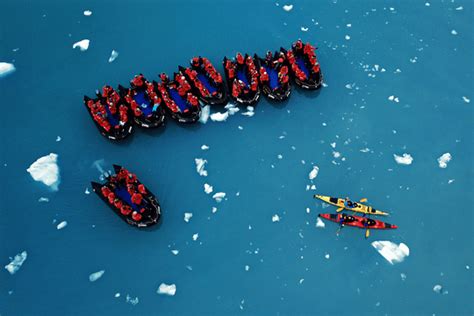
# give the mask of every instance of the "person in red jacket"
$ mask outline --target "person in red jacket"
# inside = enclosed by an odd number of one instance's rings
[[[107,186],[104,186],[101,188],[101,192],[104,197],[108,197],[109,193],[111,193],[111,191]]]
[[[114,193],[112,192],[110,192],[107,197],[110,204],[112,204],[114,201],[116,197]]]
[[[148,193],[147,192],[145,186],[142,184],[140,184],[139,183],[138,188],[139,193],[144,194]]]
[[[132,210],[130,206],[128,205],[122,205],[122,207],[120,209],[121,214],[127,216],[132,212]]]
[[[245,61],[244,58],[241,53],[237,53],[236,58],[236,60],[239,65],[243,65]]]
[[[264,67],[261,67],[260,70],[260,80],[261,82],[265,82],[269,80],[269,77],[267,72]]]
[[[138,74],[140,75],[137,75],[133,78],[131,82],[133,86],[137,87],[141,87],[144,83],[144,76],[142,74]]]
[[[140,205],[142,202],[143,197],[142,196],[140,193],[134,193],[131,198],[132,203],[137,204],[135,205]]]
[[[116,198],[114,201],[114,205],[117,209],[121,209],[123,205],[123,203],[120,199]]]
[[[135,211],[132,214],[132,219],[137,222],[141,220],[142,219],[142,215],[139,213]]]

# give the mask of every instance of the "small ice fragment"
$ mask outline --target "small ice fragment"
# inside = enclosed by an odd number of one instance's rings
[[[212,208],[211,212],[214,213],[218,212],[217,211],[217,208],[216,207],[212,207]]]
[[[302,284],[304,282],[304,278],[303,278],[299,280],[299,284]]]
[[[334,142],[329,145],[333,148],[336,148],[336,143]]]
[[[457,35],[458,34],[456,30],[453,29],[451,32],[452,35]]]
[[[126,298],[126,302],[129,303],[134,306],[138,304],[139,302],[139,298],[137,297],[133,298],[129,295],[127,294]]]
[[[208,174],[206,170],[205,169],[205,165],[207,162],[207,160],[200,158],[196,158],[195,161],[196,166],[196,170],[200,176],[207,176]]]
[[[454,182],[456,180],[454,179],[449,179],[448,182],[448,184],[450,184]]]
[[[193,241],[195,241],[199,238],[199,234],[197,233],[195,233],[195,235],[194,233],[192,237]]]
[[[184,213],[184,220],[185,222],[189,222],[193,215],[192,213]]]
[[[401,243],[398,245],[390,241],[375,241],[370,244],[391,264],[398,263],[403,261],[406,256],[409,256],[410,251],[407,245],[403,243]]]
[[[313,166],[313,168],[310,172],[308,177],[309,177],[310,180],[312,180],[316,178],[319,172],[319,167],[317,166]]]
[[[433,291],[436,293],[441,294],[443,290],[443,287],[440,285],[438,284],[433,287]]]
[[[252,110],[248,110],[247,112],[243,112],[242,115],[249,117],[250,117],[254,116],[255,112]]]
[[[86,39],[79,41],[73,44],[72,48],[74,49],[78,47],[80,50],[81,51],[86,51],[89,47],[90,41],[89,39]]]
[[[346,27],[350,28],[352,25],[353,24],[348,23],[350,24],[346,24]]]
[[[366,153],[370,151],[370,149],[366,147],[366,148],[360,150],[360,152]]]
[[[345,35],[345,39],[348,40],[350,40],[351,37],[349,35]]]
[[[272,222],[279,222],[280,220],[280,218],[278,214],[276,214],[272,216]]]
[[[9,264],[5,266],[5,269],[12,275],[16,273],[21,267],[27,258],[27,252],[25,251],[24,251],[16,255],[15,256]]]
[[[306,32],[310,29],[307,27],[303,27],[302,25],[301,30],[301,31]]]
[[[429,7],[431,5],[429,4],[431,3],[427,2],[426,1],[425,6]]]
[[[238,126],[239,131],[240,130],[243,130],[243,127],[242,126]]]
[[[90,193],[89,189],[87,188],[86,188],[84,193],[87,195],[91,194]]]
[[[283,160],[283,156],[280,154],[278,154],[277,158],[281,160],[282,158]]]
[[[2,62],[0,62],[0,78],[8,75],[9,74],[13,73],[16,69],[14,65],[10,63]]]
[[[176,286],[177,285],[173,284],[168,285],[164,283],[161,283],[157,291],[158,294],[163,295],[174,296],[176,292]]]
[[[460,7],[457,7],[454,9],[458,11],[463,10],[463,6],[458,6]]]
[[[437,159],[438,163],[440,168],[447,168],[447,164],[451,161],[452,157],[450,153],[445,153]]]
[[[283,11],[284,10],[288,12],[292,10],[293,9],[293,5],[291,4],[289,5],[283,5],[282,9],[283,7]]]
[[[119,298],[121,294],[118,292],[116,293],[115,293],[114,297],[117,298]]]
[[[56,142],[60,142],[61,141],[61,137],[59,135],[58,137],[57,135]]]
[[[226,194],[227,193],[222,192],[218,192],[214,194],[213,197],[216,201],[217,202],[219,203],[225,198]]]
[[[413,160],[413,157],[409,154],[405,153],[401,156],[395,154],[393,155],[395,160],[398,164],[404,165],[408,165],[412,164]]]
[[[119,55],[119,52],[118,52],[114,50],[112,50],[111,54],[108,60],[109,63],[111,63],[116,60],[116,59]]]
[[[92,15],[92,11],[88,10],[86,10],[83,12],[84,16],[91,16]]]
[[[211,106],[207,105],[203,107],[202,106],[199,122],[203,124],[206,124],[209,118],[210,114],[210,107]]]
[[[326,254],[325,257],[326,259],[330,259],[330,255],[328,254]]]
[[[308,206],[306,209],[306,213],[309,214],[310,213],[310,209]]]
[[[465,96],[462,97],[464,102],[466,103],[470,103],[470,99]]]
[[[213,186],[210,185],[206,183],[204,185],[204,190],[206,194],[209,194],[213,192]]]
[[[325,223],[318,217],[317,216],[316,227],[319,228],[323,228],[325,227]]]
[[[174,249],[170,251],[172,252],[173,255],[178,255],[179,254],[179,250]]]
[[[41,197],[40,197],[38,201],[39,202],[49,202],[49,198]]]
[[[204,144],[204,145],[201,146],[201,150],[203,150],[204,151],[209,149],[210,147],[209,146]]]
[[[341,153],[336,151],[332,151],[334,152],[332,153],[334,158],[339,158],[341,155]]]
[[[60,230],[66,227],[67,225],[67,221],[64,221],[60,222],[57,226],[57,230]]]
[[[212,121],[217,121],[219,122],[226,121],[229,116],[229,114],[228,112],[220,113],[222,112],[218,112],[211,114],[210,117]]]
[[[101,270],[97,272],[95,272],[89,275],[89,280],[90,282],[94,282],[101,278],[105,272],[105,270]]]
[[[250,268],[249,265],[245,265],[245,271],[249,271]]]
[[[406,279],[406,274],[402,273],[400,274],[402,281],[405,281]]]
[[[60,180],[59,179],[59,168],[57,164],[57,159],[58,155],[54,153],[50,153],[49,155],[41,157],[34,162],[27,170],[35,181],[39,181],[50,187],[57,192]]]

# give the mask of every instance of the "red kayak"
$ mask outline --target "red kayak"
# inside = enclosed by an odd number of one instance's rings
[[[352,215],[348,215],[343,213],[337,214],[319,214],[318,216],[323,218],[337,223],[360,228],[369,229],[397,229],[398,227],[394,225],[377,220],[372,219],[364,217]]]

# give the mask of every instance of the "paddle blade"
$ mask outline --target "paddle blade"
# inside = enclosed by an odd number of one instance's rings
[[[345,208],[342,207],[340,209],[339,207],[336,211],[336,212],[340,212]]]
[[[367,198],[364,198],[360,199],[360,202],[366,202],[369,200]]]
[[[370,231],[368,228],[366,231],[365,238],[367,239],[370,235]]]

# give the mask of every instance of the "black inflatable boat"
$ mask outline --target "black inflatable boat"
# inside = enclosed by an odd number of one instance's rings
[[[303,88],[313,90],[320,88],[323,82],[323,78],[318,61],[317,60],[315,52],[316,48],[309,43],[303,44],[300,39],[293,44],[291,49],[288,51],[281,47],[281,51],[285,53],[289,64],[292,75],[297,85]]]
[[[281,52],[277,52],[273,55],[271,51],[268,51],[264,59],[255,54],[254,59],[259,71],[259,80],[261,89],[264,95],[273,100],[280,101],[286,100],[291,95],[291,85],[289,79],[288,66],[285,53]]]
[[[258,71],[256,66],[252,57],[246,54],[245,57],[238,53],[237,52],[235,60],[231,60],[224,57],[223,64],[228,87],[232,98],[237,102],[243,105],[254,105],[258,102],[260,95],[258,76]]]

